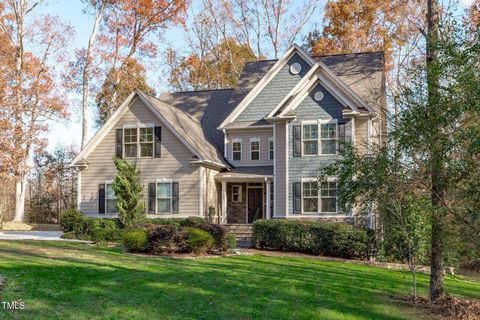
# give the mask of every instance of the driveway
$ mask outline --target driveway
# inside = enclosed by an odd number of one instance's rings
[[[60,238],[63,232],[59,231],[0,231],[0,240],[65,240]]]

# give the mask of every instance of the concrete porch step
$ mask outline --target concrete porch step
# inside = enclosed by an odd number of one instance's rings
[[[237,248],[251,248],[253,245],[253,228],[251,224],[227,224],[223,226],[228,230],[229,233],[234,234],[237,242]]]

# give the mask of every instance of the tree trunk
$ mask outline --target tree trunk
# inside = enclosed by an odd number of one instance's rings
[[[97,12],[93,28],[89,38],[86,54],[83,73],[82,78],[82,128],[81,149],[85,146],[88,136],[88,107],[89,87],[90,68],[91,60],[91,52],[96,36],[99,24],[103,15],[105,3],[103,0]]]
[[[25,174],[21,179],[20,181],[16,181],[16,191],[15,214],[14,221],[24,221],[25,213],[25,199],[26,191],[27,177]]]
[[[437,58],[439,31],[439,6],[437,0],[428,0],[427,7],[427,20],[428,30],[426,42],[427,48],[426,66],[427,70],[428,102],[428,116],[432,127],[431,131],[432,137],[430,154],[431,172],[431,185],[432,191],[431,198],[433,211],[432,216],[431,255],[430,294],[431,301],[435,301],[442,297],[444,292],[443,288],[444,278],[445,224],[444,217],[445,210],[443,200],[445,193],[445,186],[443,173],[444,169],[444,162],[442,136],[442,129],[436,120],[438,116],[436,111],[439,101],[438,91],[439,83],[439,76],[437,68],[438,58]]]

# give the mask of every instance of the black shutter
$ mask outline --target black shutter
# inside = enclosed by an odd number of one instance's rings
[[[301,127],[300,125],[297,125],[293,126],[293,156],[298,157],[302,156],[301,155]]]
[[[122,158],[123,154],[123,129],[116,129],[116,137],[115,150],[115,154],[117,158]]]
[[[155,213],[156,197],[156,188],[155,183],[149,183],[148,188],[148,213],[154,214]]]
[[[338,153],[343,153],[345,150],[346,130],[345,123],[339,123],[338,126]]]
[[[173,182],[172,185],[172,213],[177,214],[179,211],[179,183],[177,182]]]
[[[294,214],[300,214],[301,212],[301,182],[294,182],[293,185],[294,203],[293,202],[294,210]]]
[[[98,187],[98,211],[100,214],[104,214],[105,212],[105,184],[99,184]]]
[[[161,127],[157,126],[155,127],[154,128],[154,137],[155,141],[154,148],[154,157],[156,158],[160,158],[161,156]]]

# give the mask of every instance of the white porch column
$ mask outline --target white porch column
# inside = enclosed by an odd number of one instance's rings
[[[266,185],[266,219],[270,219],[271,217],[271,182],[266,179],[265,183]]]
[[[227,191],[226,182],[224,181],[221,182],[222,187],[221,194],[221,205],[222,219],[221,219],[220,223],[226,222],[227,214]]]

